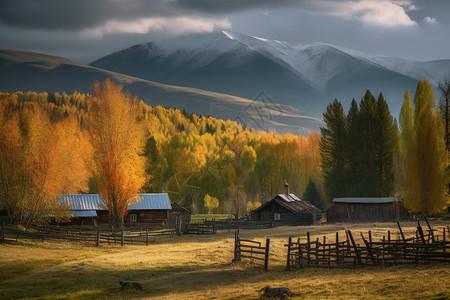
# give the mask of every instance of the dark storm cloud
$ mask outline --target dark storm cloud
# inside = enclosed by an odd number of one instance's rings
[[[142,17],[160,16],[176,16],[183,13],[166,1],[122,0],[19,0],[2,0],[0,14],[0,22],[7,26],[23,28],[44,29],[66,29],[75,30],[98,26],[111,19],[126,20]]]
[[[256,8],[261,9],[265,9],[284,8],[298,6],[309,1],[293,0],[279,0],[275,1],[271,0],[180,0],[176,2],[180,7],[205,13],[219,14],[232,12],[243,11]]]

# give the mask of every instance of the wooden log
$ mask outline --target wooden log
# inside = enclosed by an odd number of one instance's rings
[[[398,220],[397,223],[401,236],[403,240],[404,241],[405,241],[405,237],[402,229]]]
[[[426,245],[426,243],[423,232],[422,227],[421,228],[420,224],[419,222],[417,229],[421,239],[424,245],[425,243]]]
[[[267,272],[268,270],[269,253],[270,247],[270,240],[268,237],[266,240],[266,245],[264,261],[264,271]]]
[[[364,237],[362,233],[360,233],[367,250],[368,254],[374,265],[378,265],[378,264],[377,260],[373,254],[372,249],[370,244]]]
[[[362,264],[362,262],[360,254],[358,250],[352,234],[351,231],[352,230],[347,230],[348,235],[352,244],[353,248],[354,249],[358,264]]]
[[[429,229],[430,235],[431,233],[432,240],[434,243],[434,235],[433,230],[431,226],[426,217],[424,217],[425,220]]]

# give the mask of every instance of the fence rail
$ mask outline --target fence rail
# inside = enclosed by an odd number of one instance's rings
[[[274,222],[265,222],[245,220],[236,220],[232,219],[220,220],[208,220],[204,219],[203,224],[207,224],[211,225],[213,224],[217,230],[232,229],[255,229],[272,228],[276,225],[275,224]]]
[[[235,233],[235,240],[234,257],[233,261],[241,261],[243,258],[248,259],[253,263],[258,264],[262,266],[264,271],[268,271],[269,252],[270,244],[270,240],[268,237],[266,240],[265,246],[262,246],[261,242],[245,239],[241,239],[239,236],[239,229]]]
[[[188,224],[186,225],[185,234],[216,234],[216,227],[214,223],[210,224],[204,223],[198,223],[196,224]]]
[[[42,227],[36,228],[34,232],[20,230],[3,226],[0,229],[0,242],[18,242],[19,239],[41,240],[43,242],[46,240],[61,240],[73,242],[94,243],[97,247],[101,244],[119,244],[123,246],[126,244],[130,245],[135,244],[143,244],[147,245],[152,242],[155,242],[154,237],[165,235],[172,235],[177,233],[175,229],[165,229],[154,231],[145,230],[133,231],[122,231],[118,233],[104,232],[86,232],[67,229],[63,229],[48,227]]]
[[[389,230],[387,239],[385,235],[381,241],[373,241],[371,231],[364,235],[361,232],[360,243],[358,243],[351,230],[347,230],[345,238],[341,240],[337,232],[334,242],[327,242],[327,237],[324,236],[322,240],[318,238],[312,241],[308,231],[306,241],[302,242],[300,238],[294,239],[290,237],[286,245],[287,251],[286,270],[298,269],[310,266],[319,267],[347,267],[361,265],[393,265],[415,263],[415,264],[433,262],[450,262],[450,253],[449,228],[441,227],[442,235],[437,229],[433,229],[425,218],[428,226],[427,234],[418,221],[417,229],[415,237],[406,238],[399,223],[398,224],[400,239],[392,239]]]

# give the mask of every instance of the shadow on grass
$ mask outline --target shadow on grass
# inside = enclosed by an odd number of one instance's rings
[[[0,285],[3,299],[20,298],[56,298],[60,299],[81,298],[90,299],[136,297],[155,297],[162,296],[172,293],[178,293],[206,291],[223,286],[254,282],[279,276],[279,272],[270,274],[257,270],[253,270],[247,265],[233,265],[229,264],[203,267],[194,266],[190,267],[176,266],[156,266],[152,269],[138,268],[118,270],[94,269],[90,265],[86,268],[82,265],[59,266],[43,270],[3,281]],[[140,282],[143,286],[143,290],[121,290],[119,284],[120,280],[132,280]]]

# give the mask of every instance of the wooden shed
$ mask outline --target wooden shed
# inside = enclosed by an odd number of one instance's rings
[[[395,221],[399,219],[408,218],[408,211],[403,207],[401,199],[390,197],[385,197],[383,198],[337,198],[333,199],[333,205],[327,210],[327,222],[345,222],[349,223],[358,222],[386,222]]]
[[[174,227],[178,229],[180,232],[184,232],[187,226],[188,223],[190,225],[192,212],[187,209],[184,207],[172,201],[171,206],[172,204],[172,209],[168,214],[168,226]]]
[[[138,201],[130,205],[124,218],[124,223],[149,223],[165,225],[167,223],[168,213],[172,208],[169,197],[167,193],[155,193],[153,194],[137,194]],[[72,217],[72,223],[83,224],[95,224],[98,222],[109,222],[109,214],[104,200],[97,194],[65,194],[60,197],[60,202],[67,206]]]
[[[315,224],[321,217],[321,210],[309,203],[300,199],[295,195],[291,193],[287,193],[279,194],[272,199],[250,213],[250,217],[252,221],[258,221],[265,222],[269,221],[279,225],[308,225]]]

